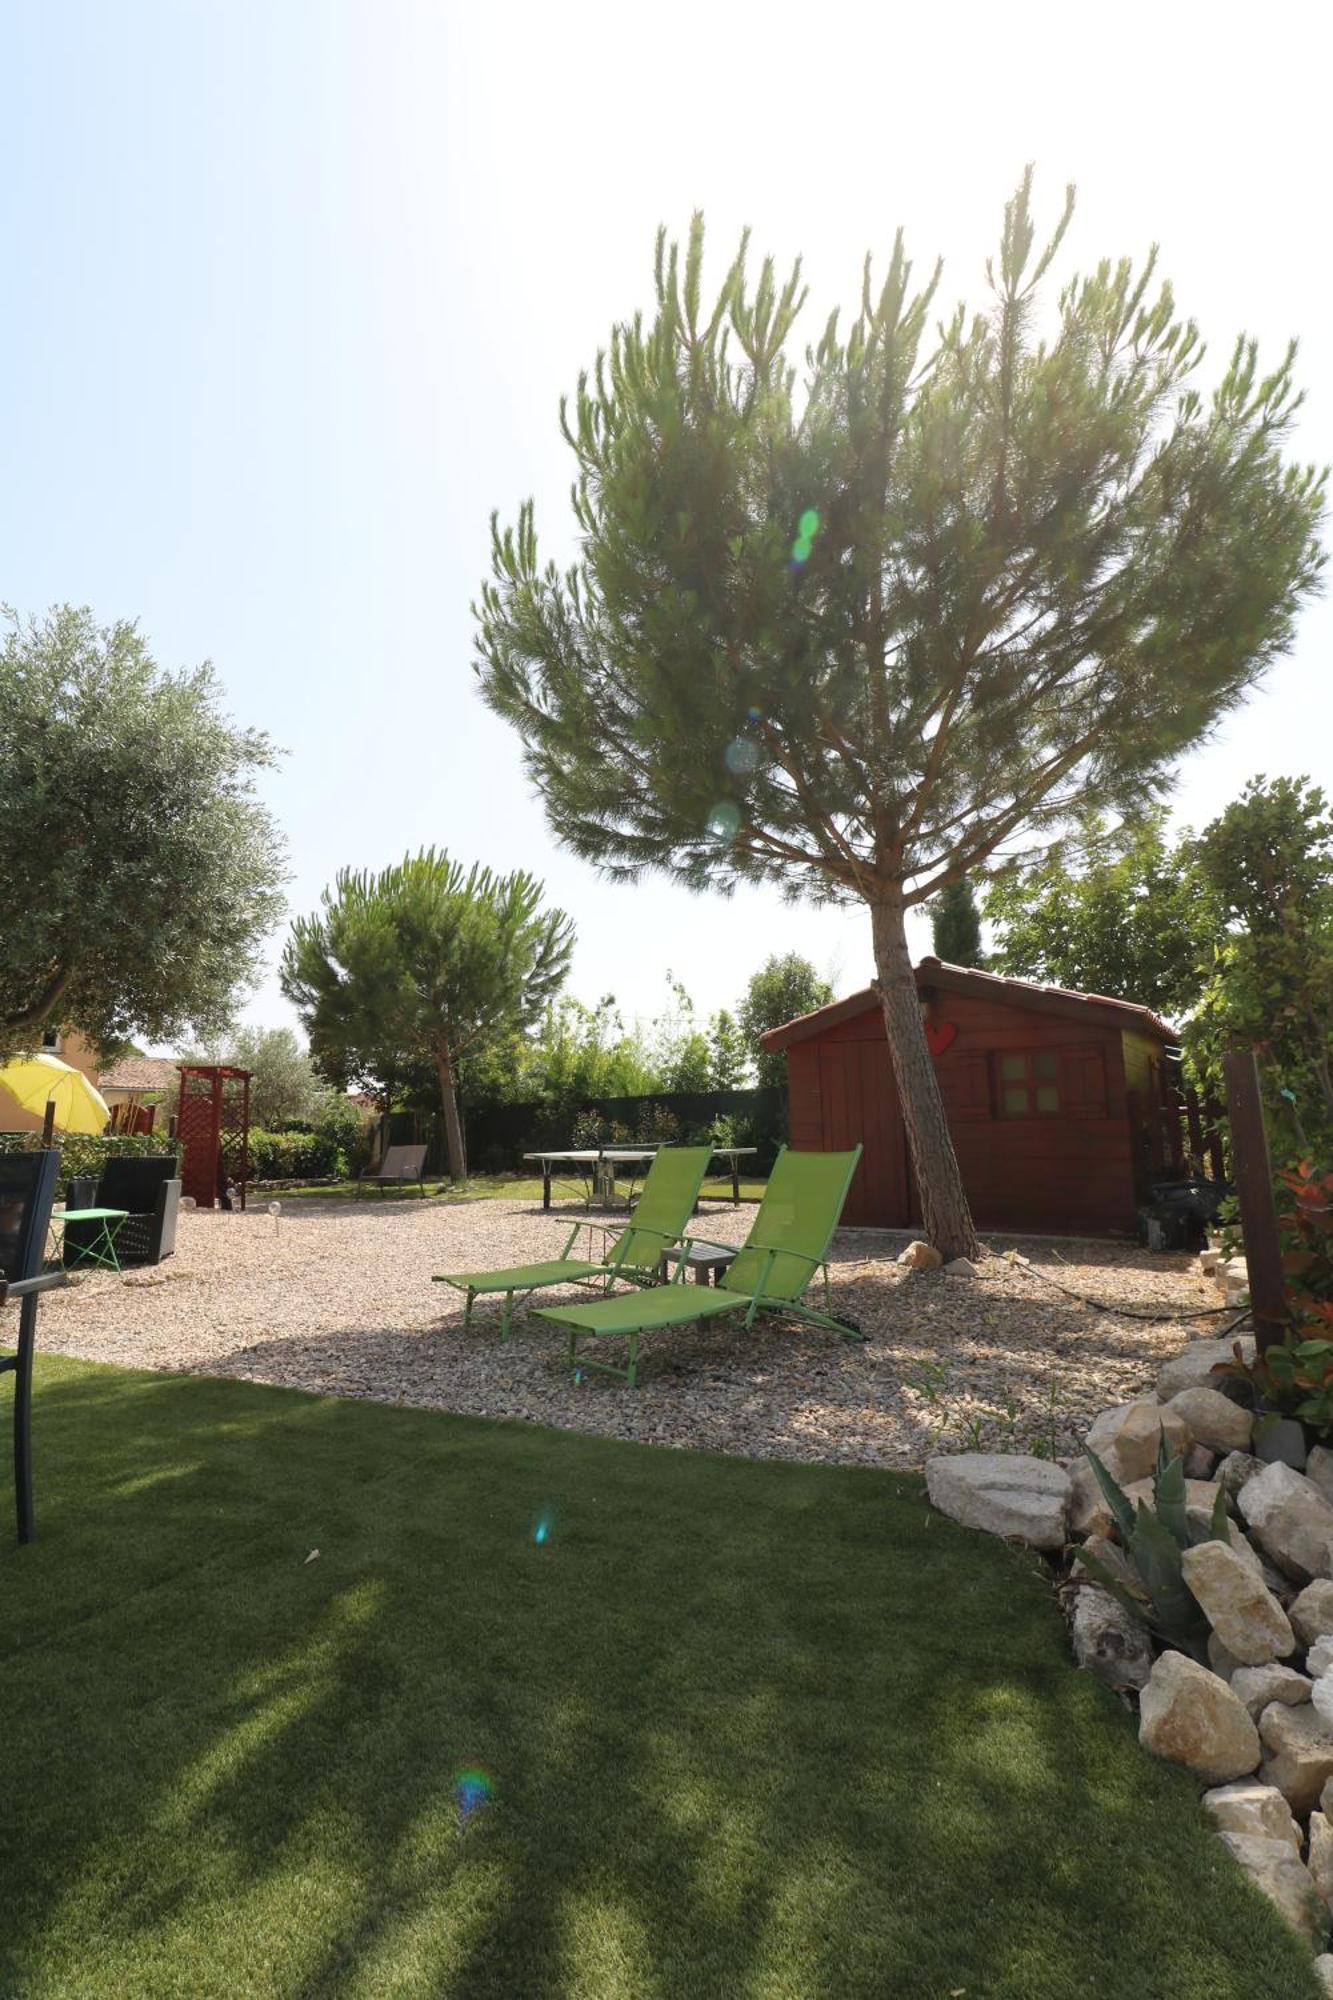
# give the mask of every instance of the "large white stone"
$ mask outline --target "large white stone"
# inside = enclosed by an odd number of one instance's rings
[[[1312,1681],[1311,1702],[1326,1727],[1333,1733],[1333,1673],[1323,1673]]]
[[[1069,1467],[1070,1491],[1068,1526],[1070,1534],[1076,1537],[1109,1537],[1114,1529],[1114,1518],[1090,1462],[1085,1459],[1077,1459]]]
[[[1333,1825],[1321,1810],[1311,1812],[1308,1829],[1307,1866],[1318,1890],[1326,1905],[1333,1905]]]
[[[1178,1392],[1165,1407],[1183,1419],[1192,1440],[1217,1452],[1248,1451],[1253,1431],[1253,1414],[1212,1387],[1201,1385]]]
[[[1147,1628],[1103,1588],[1084,1585],[1074,1591],[1070,1617],[1072,1647],[1078,1664],[1116,1690],[1144,1687],[1152,1668],[1152,1644]]]
[[[1257,1543],[1279,1568],[1302,1583],[1333,1574],[1333,1506],[1310,1480],[1281,1463],[1272,1463],[1240,1489],[1237,1504]]]
[[[1197,1386],[1217,1387],[1211,1371],[1215,1364],[1233,1360],[1233,1339],[1195,1340],[1177,1357],[1165,1364],[1158,1377],[1156,1395],[1160,1402],[1167,1403],[1179,1392]],[[1255,1348],[1254,1336],[1244,1336],[1239,1343],[1244,1359],[1253,1359]]]
[[[1245,1452],[1231,1452],[1222,1458],[1214,1470],[1213,1477],[1222,1485],[1230,1500],[1234,1500],[1241,1488],[1251,1478],[1261,1473],[1266,1462]]]
[[[1192,1441],[1183,1419],[1169,1407],[1145,1399],[1106,1409],[1093,1421],[1085,1441],[1122,1485],[1150,1477],[1157,1460],[1161,1438],[1165,1435],[1169,1452],[1182,1454]]]
[[[1295,1632],[1304,1645],[1311,1646],[1320,1638],[1333,1633],[1333,1580],[1319,1578],[1306,1586],[1291,1602],[1288,1614]]]
[[[1186,1766],[1213,1786],[1252,1774],[1260,1760],[1261,1742],[1253,1720],[1224,1680],[1179,1652],[1167,1651],[1158,1657],[1141,1697],[1139,1738],[1144,1747],[1163,1757]]]
[[[902,1251],[896,1260],[899,1266],[913,1270],[931,1270],[940,1268],[945,1262],[940,1252],[924,1240],[915,1240]]]
[[[1308,1452],[1305,1474],[1329,1500],[1333,1503],[1333,1450],[1318,1444]]]
[[[1216,1481],[1185,1480],[1186,1513],[1191,1517],[1191,1523],[1205,1528],[1210,1521],[1217,1496],[1220,1489]],[[1123,1489],[1132,1506],[1136,1508],[1141,1499],[1151,1507],[1154,1503],[1154,1483],[1150,1478],[1131,1482]]]
[[[927,1491],[933,1506],[962,1524],[1044,1549],[1059,1549],[1066,1543],[1070,1477],[1056,1464],[1022,1455],[967,1453],[932,1457],[926,1464]]]
[[[1225,1832],[1219,1836],[1256,1885],[1290,1923],[1310,1944],[1322,1943],[1327,1929],[1327,1910],[1307,1868],[1285,1841]]]
[[[1316,1679],[1333,1672],[1333,1634],[1325,1634],[1315,1641],[1309,1649],[1305,1669],[1308,1675]]]
[[[1210,1540],[1184,1550],[1181,1560],[1185,1582],[1206,1615],[1214,1632],[1234,1657],[1246,1665],[1259,1665],[1292,1653],[1296,1641],[1285,1611],[1264,1585],[1255,1566],[1222,1541]]]
[[[1325,1952],[1318,1955],[1313,1962],[1313,1967],[1320,1990],[1329,2000],[1333,2000],[1333,1954]]]
[[[1333,1774],[1333,1734],[1312,1704],[1291,1707],[1277,1701],[1262,1711],[1257,1724],[1266,1753],[1260,1772],[1261,1779],[1281,1790],[1297,1815],[1305,1815],[1318,1801],[1323,1787]]]
[[[1271,1702],[1280,1702],[1289,1706],[1299,1706],[1310,1701],[1313,1683],[1308,1677],[1286,1666],[1275,1662],[1255,1667],[1240,1667],[1228,1678],[1230,1686],[1255,1720]]]
[[[1301,1850],[1301,1837],[1287,1801],[1277,1789],[1253,1779],[1243,1779],[1205,1792],[1202,1802],[1219,1831],[1285,1840],[1299,1857]]]

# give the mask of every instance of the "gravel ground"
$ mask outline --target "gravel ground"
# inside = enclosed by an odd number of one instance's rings
[[[977,1280],[901,1272],[892,1261],[906,1238],[872,1231],[842,1231],[833,1250],[834,1311],[855,1318],[870,1339],[856,1344],[793,1320],[763,1322],[746,1334],[735,1322],[715,1321],[644,1339],[638,1389],[594,1373],[573,1384],[557,1328],[521,1319],[502,1346],[495,1307],[479,1300],[471,1332],[462,1333],[462,1295],[429,1282],[434,1271],[477,1269],[557,1255],[577,1210],[546,1215],[527,1202],[286,1202],[279,1222],[266,1213],[182,1212],[176,1255],[160,1267],[124,1274],[91,1274],[43,1301],[40,1348],[101,1361],[224,1376],[478,1415],[524,1419],[595,1434],[762,1457],[915,1466],[935,1447],[1031,1449],[1067,1455],[1099,1409],[1149,1388],[1160,1365],[1192,1336],[1220,1330],[1226,1319],[1147,1321],[1123,1317],[1125,1310],[1186,1316],[1216,1305],[1217,1292],[1191,1270],[1192,1258],[1090,1242],[992,1239],[997,1252],[1015,1247],[1033,1261],[1030,1270],[992,1255]],[[695,1228],[716,1241],[740,1241],[756,1211],[710,1206]],[[1122,1311],[1100,1311],[1060,1292],[1050,1278]]]

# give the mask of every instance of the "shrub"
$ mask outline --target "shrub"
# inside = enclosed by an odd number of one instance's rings
[[[114,1157],[161,1157],[169,1152],[179,1160],[180,1149],[176,1141],[164,1135],[57,1135],[56,1142],[61,1154],[60,1177],[62,1186],[73,1178],[99,1178],[106,1162]],[[35,1150],[40,1147],[40,1133],[0,1133],[0,1152]]]
[[[347,1171],[346,1155],[334,1136],[321,1132],[269,1132],[252,1128],[250,1135],[250,1168],[252,1181],[260,1182],[344,1177]]]

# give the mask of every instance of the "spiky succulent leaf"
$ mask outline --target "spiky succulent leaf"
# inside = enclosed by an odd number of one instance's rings
[[[1186,1502],[1186,1485],[1183,1458],[1166,1450],[1164,1432],[1154,1479],[1154,1498],[1156,1518],[1182,1549],[1188,1546],[1190,1538]]]
[[[1207,1621],[1183,1578],[1181,1544],[1146,1504],[1140,1503],[1135,1523],[1131,1554],[1136,1568],[1149,1593],[1151,1607],[1148,1621],[1153,1629],[1199,1660],[1206,1659]]]
[[[1085,1445],[1084,1452],[1091,1465],[1123,1541],[1127,1547],[1134,1530],[1134,1510],[1127,1496],[1096,1453]]]
[[[1085,1568],[1096,1583],[1110,1594],[1124,1609],[1141,1622],[1147,1622],[1151,1607],[1146,1591],[1131,1589],[1122,1579],[1115,1576],[1101,1560],[1080,1547],[1074,1553],[1074,1560]]]

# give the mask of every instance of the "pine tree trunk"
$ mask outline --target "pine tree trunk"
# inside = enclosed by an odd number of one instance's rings
[[[445,1125],[447,1156],[450,1176],[453,1181],[462,1182],[466,1180],[466,1159],[464,1137],[450,1055],[447,1049],[442,1048],[437,1053],[436,1061]]]
[[[920,1200],[925,1238],[948,1260],[958,1256],[976,1257],[979,1249],[945,1113],[933,1059],[926,1041],[919,999],[907,943],[903,907],[900,902],[880,902],[871,905],[874,952],[890,1054]]]

